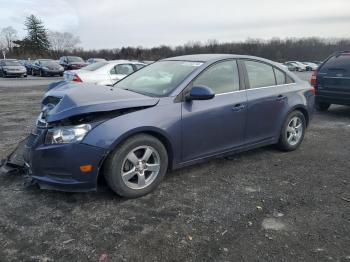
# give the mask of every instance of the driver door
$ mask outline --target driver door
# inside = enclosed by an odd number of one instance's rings
[[[212,89],[215,94],[215,98],[208,100],[195,100],[182,102],[182,160],[185,162],[219,153],[224,152],[244,144],[244,136],[247,112],[246,108],[247,102],[246,91],[242,90],[243,82],[240,83],[237,61],[233,60],[215,63],[203,72],[193,81],[192,86],[206,86]]]

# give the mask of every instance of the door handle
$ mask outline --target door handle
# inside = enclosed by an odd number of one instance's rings
[[[287,97],[283,95],[278,95],[276,99],[278,101],[283,101],[287,99]]]
[[[233,108],[232,106],[232,110],[236,112],[240,111],[246,107],[246,105],[244,104],[236,104]]]

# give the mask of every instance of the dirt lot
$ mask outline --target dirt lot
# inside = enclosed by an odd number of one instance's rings
[[[350,108],[334,106],[326,113],[315,115],[301,148],[293,153],[282,153],[270,147],[260,149],[209,162],[169,173],[165,180],[155,192],[143,198],[132,200],[120,199],[103,185],[97,193],[78,194],[43,191],[23,185],[23,178],[17,175],[0,175],[0,261],[350,261]],[[39,111],[39,104],[46,82],[41,85],[0,85],[0,158],[4,157],[17,142],[26,135]]]

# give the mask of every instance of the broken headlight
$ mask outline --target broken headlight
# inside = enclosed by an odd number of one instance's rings
[[[60,126],[48,129],[48,131],[45,140],[45,144],[62,144],[73,143],[82,141],[82,140],[91,129],[92,128],[90,124],[80,124],[82,125],[72,126]]]

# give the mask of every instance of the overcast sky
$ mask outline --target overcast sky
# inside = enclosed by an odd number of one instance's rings
[[[308,36],[331,37],[350,37],[350,0],[239,0],[125,0],[1,0],[0,11],[0,27],[13,26],[22,37],[25,33],[23,24],[26,16],[33,14],[42,19],[48,29],[71,32],[78,35],[82,41],[81,46],[88,49],[97,48],[112,48],[126,46],[139,46],[150,47],[164,44],[173,46],[192,41],[200,41],[204,42],[210,39],[216,39],[221,42],[228,41],[240,41],[249,38],[256,38],[269,39],[273,37],[303,37]]]

